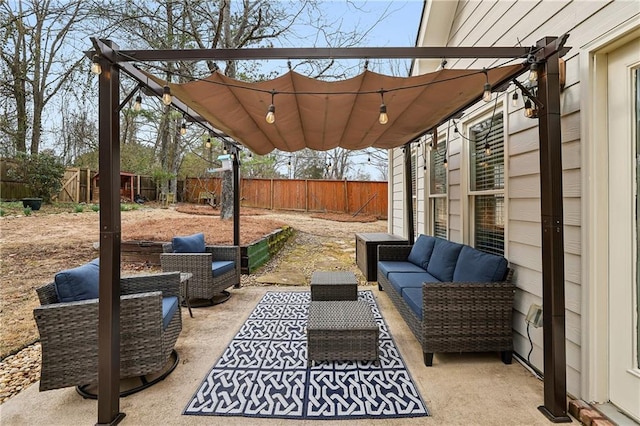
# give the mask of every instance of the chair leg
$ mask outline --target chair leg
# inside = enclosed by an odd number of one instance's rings
[[[433,360],[433,355],[435,354],[431,353],[423,352],[423,354],[424,362],[425,366],[432,366]]]
[[[513,352],[511,351],[502,351],[501,354],[501,358],[503,363],[508,365],[512,363],[512,358]]]

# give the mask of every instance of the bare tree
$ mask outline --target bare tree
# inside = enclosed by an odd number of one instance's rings
[[[68,46],[72,46],[71,35],[78,25],[88,14],[81,1],[24,0],[16,2],[0,1],[0,37],[3,47],[0,51],[1,65],[0,69],[7,78],[2,80],[2,93],[8,95],[11,100],[3,108],[5,114],[11,115],[0,128],[5,140],[10,140],[13,152],[27,152],[27,141],[31,154],[37,154],[41,143],[43,126],[42,119],[44,110],[48,102],[56,96],[64,85],[75,76],[84,58]]]

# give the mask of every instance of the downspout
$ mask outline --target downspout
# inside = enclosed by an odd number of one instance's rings
[[[411,147],[409,142],[404,145],[403,150],[404,154],[405,176],[405,203],[407,237],[409,245],[413,245],[414,241],[414,226],[413,203],[412,188],[413,190],[411,175]]]

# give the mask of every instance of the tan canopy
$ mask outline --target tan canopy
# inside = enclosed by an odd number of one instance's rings
[[[182,101],[189,109],[257,154],[264,155],[275,149],[291,152],[307,148],[323,151],[339,147],[356,150],[372,147],[388,149],[402,145],[420,136],[481,96],[487,78],[482,69],[452,70],[447,69],[414,77],[393,77],[366,71],[352,79],[330,82],[309,78],[291,71],[273,80],[255,83],[249,83],[232,79],[217,71],[205,79],[179,84],[169,84],[172,94]],[[523,72],[524,66],[520,64],[487,70],[488,78],[493,87],[503,83]],[[381,90],[390,120],[385,126],[377,122],[382,101]],[[272,92],[276,118],[274,125],[267,123],[265,117],[272,100]],[[148,75],[160,85],[166,85],[165,81]]]

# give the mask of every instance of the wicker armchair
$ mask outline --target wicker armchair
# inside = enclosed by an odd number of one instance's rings
[[[231,295],[226,289],[232,286],[239,286],[241,273],[240,246],[205,246],[205,253],[173,253],[173,247],[171,243],[164,243],[163,252],[160,256],[161,266],[164,272],[176,271],[193,273],[193,275],[189,281],[188,294],[182,294],[183,300],[205,300],[210,305],[225,302]],[[220,274],[211,268],[214,261],[231,261],[235,263],[232,268]]]
[[[178,365],[178,356],[174,347],[182,327],[180,304],[167,325],[163,325],[163,297],[175,296],[179,297],[180,277],[177,273],[121,277],[120,324],[120,370],[121,378],[141,377],[143,385],[121,392],[122,397],[150,386],[166,377]],[[60,302],[53,282],[36,289],[41,305],[33,310],[39,332],[42,351],[42,361],[40,385],[42,391],[78,385],[78,392],[87,398],[96,396],[82,391],[88,386],[96,384],[98,379],[98,298],[72,302]],[[152,381],[143,376],[164,373]],[[166,367],[173,356],[174,363]]]

